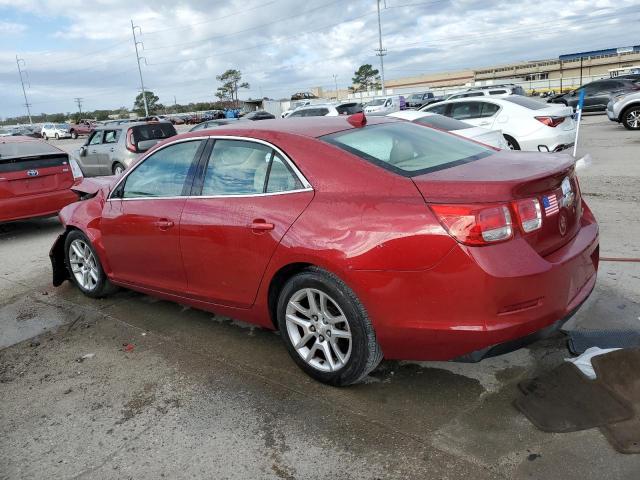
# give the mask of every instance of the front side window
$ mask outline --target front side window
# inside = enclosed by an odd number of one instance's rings
[[[104,131],[96,131],[92,136],[89,141],[88,145],[97,145],[102,143],[103,135]]]
[[[451,110],[450,117],[460,120],[479,118],[481,115],[481,103],[477,102],[459,102],[451,105]]]
[[[445,114],[447,108],[447,104],[437,103],[438,104],[434,104],[423,110],[430,112],[443,115]]]
[[[194,163],[194,159],[202,140],[183,142],[168,146],[153,153],[131,172],[126,179],[122,196],[124,198],[145,198],[182,196],[187,178]]]
[[[408,122],[399,122],[395,123],[374,125],[361,128],[348,130],[321,137],[325,141],[383,168],[405,176],[414,176],[483,158],[494,153],[491,149],[459,137]]]

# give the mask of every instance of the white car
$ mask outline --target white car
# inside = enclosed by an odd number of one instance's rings
[[[452,133],[500,149],[509,149],[509,146],[504,137],[501,131],[474,126],[458,120],[441,115],[428,112],[423,112],[411,110],[406,110],[387,115],[390,117],[398,118]]]
[[[375,99],[367,103],[364,107],[364,112],[368,115],[387,115],[402,110],[406,108],[406,104],[404,96],[398,95],[383,97]]]
[[[441,114],[475,126],[496,130],[501,130],[510,148],[516,150],[554,152],[564,150],[573,146],[576,130],[576,123],[573,118],[573,108],[562,105],[544,103],[518,94],[499,98],[487,96],[449,100],[426,106],[421,111]]]
[[[43,140],[47,140],[50,138],[60,139],[61,138],[71,138],[70,127],[68,124],[62,124],[46,123],[42,126],[41,133]]]
[[[356,102],[344,102],[341,103],[313,104],[297,108],[285,118],[324,116],[331,116],[348,115],[360,112],[362,111],[362,107],[360,103]]]

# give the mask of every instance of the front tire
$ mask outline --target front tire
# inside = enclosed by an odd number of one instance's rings
[[[375,333],[364,308],[355,294],[343,281],[336,276],[319,268],[311,267],[289,279],[280,293],[277,308],[278,326],[287,349],[294,362],[309,375],[320,382],[336,386],[344,386],[357,383],[377,367],[382,359],[382,351],[376,340]]]
[[[71,134],[71,138],[73,139],[77,139],[78,137],[78,133],[74,131],[72,131]]]
[[[81,232],[77,230],[73,230],[67,236],[65,242],[65,263],[70,275],[71,280],[79,289],[84,294],[93,298],[100,298],[115,292],[116,288],[108,279],[101,265],[98,257],[88,238]]]
[[[58,140],[59,140],[59,134],[57,133],[55,133],[55,139]]]
[[[48,141],[48,139],[47,135],[43,133],[42,136],[42,138],[46,141]]]
[[[622,115],[622,122],[625,128],[629,130],[640,130],[640,105],[636,105],[638,106],[633,106],[624,111]]]

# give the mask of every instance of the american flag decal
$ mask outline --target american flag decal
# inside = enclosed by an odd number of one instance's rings
[[[558,212],[559,208],[556,194],[552,194],[550,195],[542,197],[542,201],[544,208],[546,216],[550,216]]]

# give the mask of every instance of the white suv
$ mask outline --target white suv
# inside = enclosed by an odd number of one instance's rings
[[[41,133],[43,140],[47,140],[50,138],[60,139],[61,138],[71,138],[70,127],[68,124],[62,124],[46,123],[42,126]]]
[[[322,116],[334,116],[347,115],[362,112],[362,105],[357,102],[345,102],[347,103],[323,104],[313,104],[297,108],[285,118]]]
[[[450,100],[470,97],[489,96],[503,97],[510,95],[526,95],[522,87],[518,85],[494,85],[492,86],[487,86],[477,87],[461,92],[453,94],[447,97],[446,100]]]

